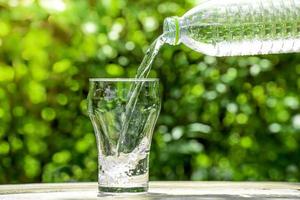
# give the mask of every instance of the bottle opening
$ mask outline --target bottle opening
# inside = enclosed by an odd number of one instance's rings
[[[169,17],[164,20],[164,22],[163,31],[166,42],[167,43],[172,45],[176,45],[180,43],[180,35],[179,18],[177,17]]]

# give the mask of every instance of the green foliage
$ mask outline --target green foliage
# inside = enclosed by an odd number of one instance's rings
[[[146,0],[136,1],[125,0],[91,1],[33,1],[0,1],[0,183],[44,182],[65,181],[95,181],[97,177],[97,151],[92,126],[86,114],[86,100],[89,77],[133,77],[147,47],[162,31],[162,22],[166,16],[181,15],[196,4],[194,0],[178,1],[150,1]],[[154,134],[150,164],[150,180],[273,180],[300,181],[299,163],[300,123],[299,95],[300,89],[300,56],[296,54],[247,57],[216,58],[202,55],[181,45],[176,47],[166,46],[161,50],[150,75],[160,78],[163,91],[162,111]]]

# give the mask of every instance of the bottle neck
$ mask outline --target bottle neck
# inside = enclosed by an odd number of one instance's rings
[[[180,43],[180,21],[179,23],[180,18],[178,17],[169,17],[164,20],[163,32],[163,36],[165,40],[165,42],[172,45],[176,45]]]

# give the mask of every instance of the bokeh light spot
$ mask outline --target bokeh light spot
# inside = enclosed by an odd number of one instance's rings
[[[294,116],[292,120],[292,124],[295,129],[300,130],[300,114],[298,114]]]
[[[277,123],[273,123],[269,125],[269,131],[273,133],[277,133],[281,131],[281,125]]]
[[[8,142],[4,141],[0,142],[0,156],[2,154],[3,155],[8,154],[10,149],[10,146]]]
[[[95,23],[93,22],[87,22],[83,24],[82,27],[83,32],[87,34],[91,34],[96,32],[97,31],[97,27]]]
[[[66,105],[68,103],[68,99],[66,95],[64,94],[60,94],[62,93],[58,94],[56,98],[57,102],[61,105]]]
[[[14,71],[12,67],[4,66],[0,66],[0,82],[9,82],[13,80],[15,75]]]
[[[28,88],[27,93],[30,99],[30,100],[33,104],[37,104],[46,101],[47,95],[46,96],[46,91],[45,86],[37,82],[33,81],[32,81],[28,84]]]
[[[248,121],[248,116],[246,114],[242,113],[238,114],[236,117],[237,123],[242,125],[247,123]]]
[[[54,64],[53,67],[53,71],[56,73],[61,73],[67,70],[71,67],[71,63],[70,60],[65,59],[60,61],[59,61]]]
[[[26,176],[30,177],[31,178],[38,176],[39,172],[40,173],[41,168],[40,164],[41,165],[39,161],[35,158],[29,155],[26,155],[24,159],[24,168]]]
[[[51,121],[55,119],[56,115],[56,113],[54,109],[52,108],[51,108],[47,107],[49,108],[44,108],[41,113],[42,118],[47,121]]]
[[[240,141],[241,146],[244,148],[250,148],[252,146],[253,142],[251,138],[247,136],[246,137],[242,137]]]
[[[194,96],[199,97],[204,93],[205,89],[202,84],[198,84],[196,85],[192,88],[191,92]]]
[[[106,66],[106,70],[109,75],[114,76],[119,76],[123,75],[124,71],[123,67],[119,66],[121,65],[114,64],[110,64]]]
[[[40,0],[39,2],[42,8],[43,8],[48,11],[53,12],[61,12],[66,10],[66,5],[64,1],[62,0]]]
[[[65,150],[58,152],[53,155],[52,160],[56,163],[60,164],[64,164],[70,161],[71,159],[71,153],[69,151]]]

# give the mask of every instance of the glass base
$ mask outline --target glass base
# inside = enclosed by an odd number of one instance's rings
[[[148,191],[148,187],[133,187],[129,188],[119,187],[105,187],[99,186],[98,189],[99,193],[98,196],[102,196],[101,195],[110,193],[110,194],[127,193],[131,194],[140,193],[146,193]]]

